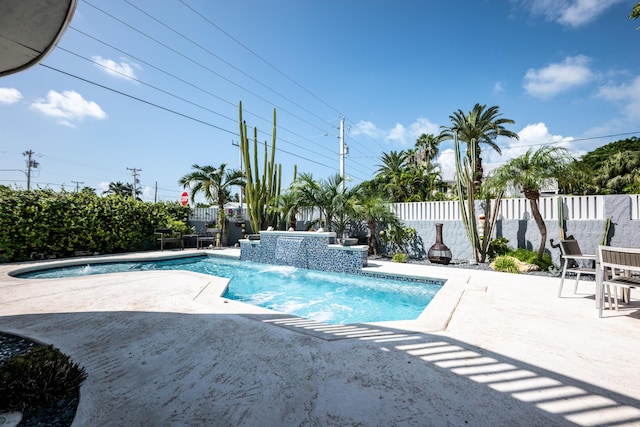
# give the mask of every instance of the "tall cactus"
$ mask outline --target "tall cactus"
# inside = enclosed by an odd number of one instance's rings
[[[486,219],[483,223],[483,229],[479,231],[477,221],[476,223],[475,191],[477,183],[474,178],[476,169],[476,144],[471,140],[471,161],[467,158],[461,161],[461,156],[458,138],[456,132],[454,132],[454,154],[456,165],[456,183],[459,200],[460,213],[468,239],[472,247],[475,261],[484,263],[486,259],[488,248],[498,216],[501,200],[504,192],[501,188],[495,196],[495,206],[492,211],[491,201],[487,195],[484,208]]]
[[[246,122],[242,119],[242,102],[239,102],[240,143],[243,162],[246,173],[245,195],[251,228],[255,233],[271,224],[273,219],[269,213],[267,207],[280,193],[281,185],[281,175],[282,169],[281,164],[275,164],[276,136],[276,109],[273,110],[273,123],[271,152],[268,160],[268,153],[267,142],[264,143],[264,153],[262,173],[260,171],[258,160],[258,147],[257,128],[254,126],[253,139],[253,156],[251,156]]]

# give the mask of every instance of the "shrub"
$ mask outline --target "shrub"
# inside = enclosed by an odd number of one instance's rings
[[[402,263],[406,263],[408,256],[407,258],[407,254],[399,252],[393,255],[392,260],[394,262]]]
[[[135,201],[131,198],[116,196],[101,197],[89,191],[73,192],[55,192],[49,189],[28,190],[8,190],[0,191],[0,253],[0,260],[21,261],[42,255],[59,257],[72,256],[80,249],[91,252],[106,253],[130,252],[153,248],[153,232],[155,228],[169,228],[169,224],[185,227],[184,220],[188,213],[188,208],[182,207],[176,202],[163,202],[155,203]]]
[[[533,251],[522,248],[519,248],[514,251],[510,252],[508,255],[515,257],[521,261],[536,265],[543,271],[548,271],[549,267],[553,265],[553,263],[550,254],[545,253],[542,260],[537,260],[537,253]]]
[[[514,250],[508,244],[509,240],[504,237],[498,237],[498,238],[491,240],[489,244],[488,251],[488,255],[490,259],[494,259],[498,256],[506,255]]]
[[[85,369],[72,362],[70,358],[52,345],[33,348],[25,354],[11,356],[5,364],[0,367],[0,411],[22,411],[36,408],[42,405],[58,399],[78,389],[80,385],[87,375]]]
[[[495,259],[491,264],[494,270],[502,272],[506,272],[510,273],[519,274],[519,270],[516,261],[515,257],[510,256],[506,255],[502,255],[495,258]]]
[[[413,228],[400,226],[392,226],[380,233],[380,240],[383,245],[385,245],[385,250],[389,253],[397,253],[407,251],[407,247],[411,245],[417,238],[417,230]]]

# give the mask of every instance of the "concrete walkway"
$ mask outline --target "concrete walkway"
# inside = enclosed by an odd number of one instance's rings
[[[556,296],[559,279],[373,261],[367,270],[447,278],[447,283],[418,320],[349,326],[329,326],[220,298],[227,280],[188,272],[150,271],[64,279],[30,280],[13,278],[6,273],[32,264],[0,265],[0,330],[54,344],[87,369],[89,375],[82,388],[75,426],[116,425],[139,426],[345,426],[349,425],[394,426],[629,425],[640,425],[640,308],[639,295],[633,293],[631,306],[622,306],[618,312],[605,310],[605,318],[598,319],[593,298],[594,282],[582,282],[575,296],[570,282],[563,299]],[[128,259],[190,255],[196,251],[166,251],[123,256]]]

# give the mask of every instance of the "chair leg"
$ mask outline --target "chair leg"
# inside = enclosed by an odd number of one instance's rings
[[[608,288],[609,296],[610,296],[609,301],[609,309],[612,310],[618,310],[617,293],[617,287],[613,286]],[[612,301],[613,299],[613,303],[612,305]]]
[[[577,275],[574,286],[574,292],[572,293],[576,294],[577,292],[578,285],[580,277],[581,277],[581,273],[579,272],[577,272]]]
[[[563,266],[563,268],[560,285],[559,288],[558,295],[559,299],[561,296],[563,285],[565,279],[566,273],[568,266],[568,262],[569,260],[565,258]]]

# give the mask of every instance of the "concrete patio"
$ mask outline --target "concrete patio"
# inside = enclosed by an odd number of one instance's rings
[[[640,305],[636,288],[632,292],[632,304],[598,317],[593,298],[594,282],[581,282],[576,295],[566,285],[563,299],[556,296],[560,279],[377,261],[371,261],[368,270],[446,278],[444,287],[418,320],[347,326],[330,326],[219,298],[227,280],[188,272],[150,271],[64,279],[30,280],[13,278],[6,273],[31,264],[0,265],[0,330],[56,345],[88,370],[74,425],[188,426],[397,425],[554,425],[607,426],[640,425],[640,376],[636,361],[640,348]],[[194,254],[187,250],[124,255],[126,259]],[[237,255],[237,250],[214,250],[207,253]]]

